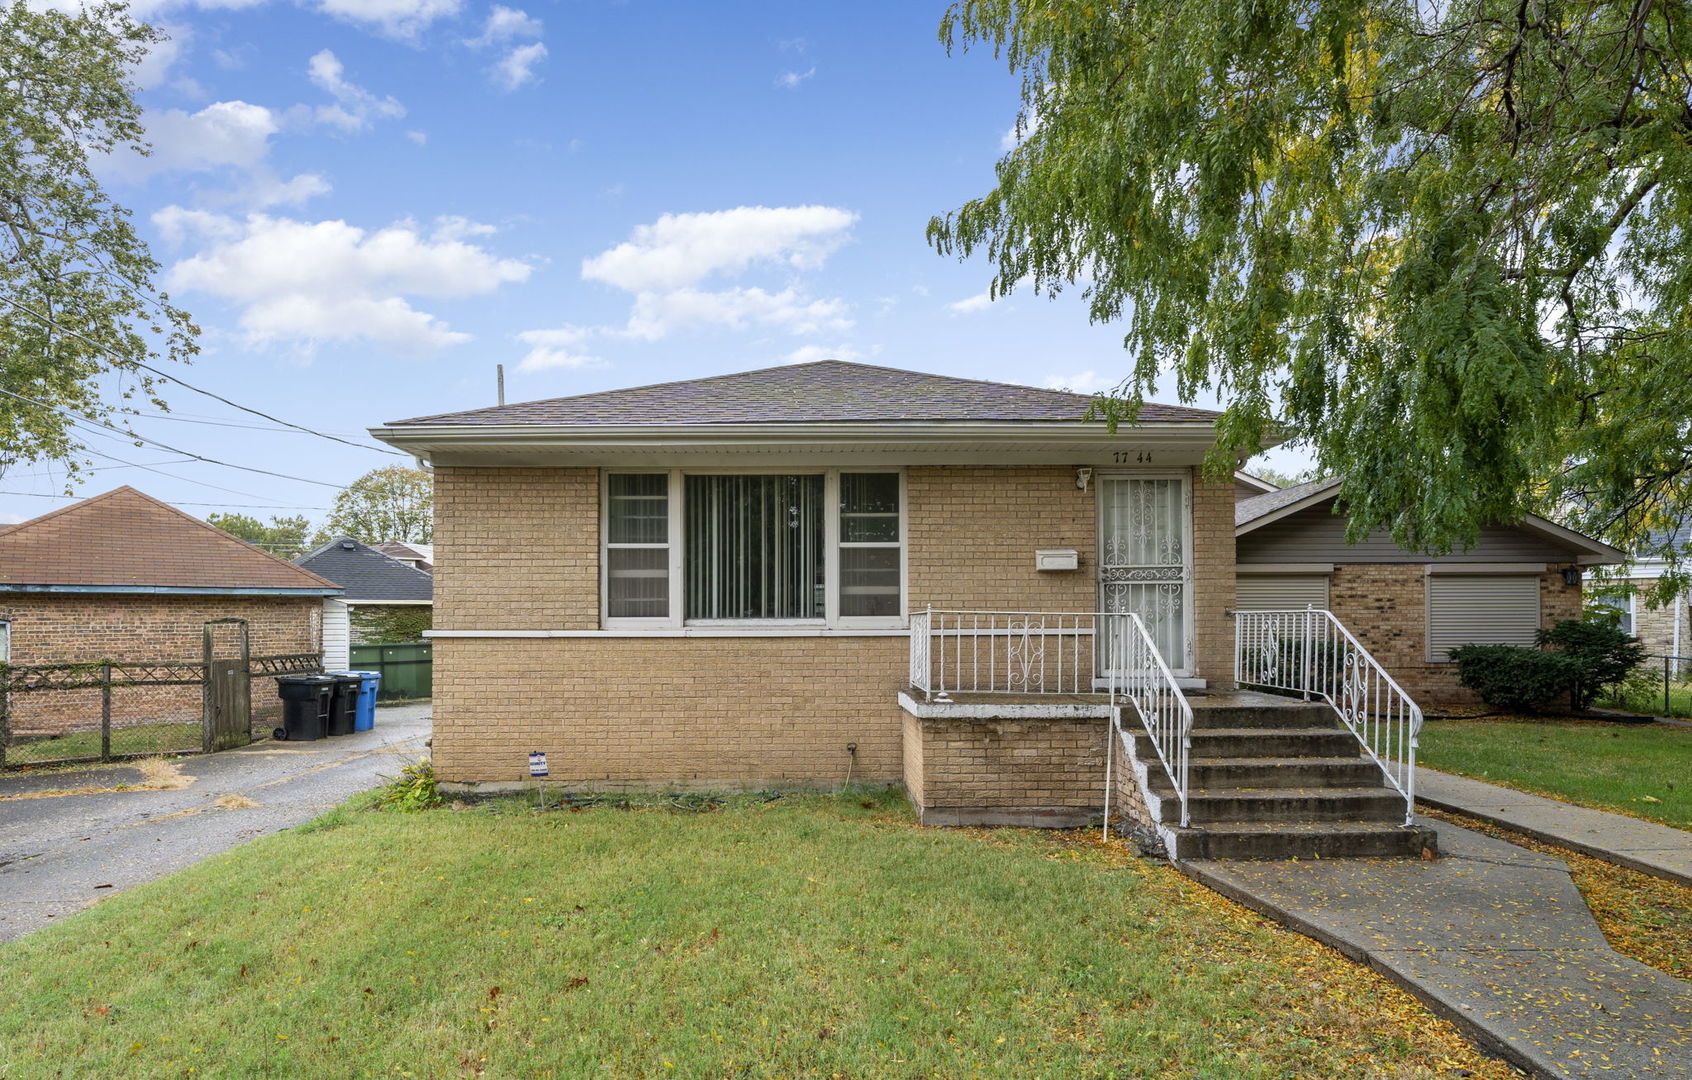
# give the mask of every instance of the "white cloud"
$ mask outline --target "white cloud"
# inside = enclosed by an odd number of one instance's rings
[[[160,27],[168,36],[164,39],[150,44],[142,58],[133,71],[133,78],[137,87],[142,90],[152,90],[163,84],[168,76],[171,68],[182,57],[192,32],[187,26],[171,25]]]
[[[419,147],[426,145],[428,139],[428,135],[425,131],[413,129],[405,132],[405,137]]]
[[[814,65],[804,72],[792,71],[786,71],[777,76],[775,84],[778,88],[791,90],[796,89],[803,83],[816,75],[816,69]]]
[[[629,240],[583,262],[582,273],[585,279],[602,281],[633,292],[661,291],[691,285],[715,273],[740,273],[755,263],[768,263],[800,270],[815,269],[847,239],[847,232],[859,215],[839,208],[815,205],[794,207],[740,207],[724,211],[662,215],[654,224],[637,226]]]
[[[258,166],[268,154],[270,137],[279,130],[278,117],[266,107],[241,101],[216,102],[194,113],[171,109],[147,113],[144,122],[152,153],[144,158],[124,148],[108,159],[111,169],[124,178],[137,180],[166,171],[199,171],[230,167],[247,170]]]
[[[947,304],[948,310],[955,314],[970,314],[985,310],[990,306],[992,299],[989,292],[984,291],[975,295]]]
[[[764,325],[798,335],[850,329],[853,324],[844,301],[833,299],[811,299],[792,287],[772,293],[758,287],[714,291],[689,288],[638,295],[625,332],[630,336],[656,342],[675,330],[692,326],[712,326],[733,329]]]
[[[524,331],[517,335],[518,340],[531,347],[516,367],[518,372],[533,372],[547,370],[605,367],[605,360],[582,351],[582,347],[595,332],[594,328],[582,327],[567,324],[559,328]]]
[[[515,47],[491,67],[489,73],[496,86],[508,93],[538,79],[533,69],[547,57],[548,51],[544,43],[534,42]]]
[[[408,220],[371,232],[339,220],[303,221],[254,213],[242,219],[169,206],[153,217],[167,241],[200,240],[201,251],[172,267],[167,277],[171,288],[214,295],[240,308],[239,326],[252,346],[279,342],[364,341],[402,352],[426,352],[471,339],[430,313],[412,307],[408,298],[452,299],[489,293],[508,283],[526,280],[532,268],[521,261],[502,258],[464,238],[485,235],[485,228],[459,219],[444,219],[428,232]]]
[[[482,34],[476,38],[466,40],[465,44],[477,48],[502,44],[513,41],[541,38],[543,31],[542,22],[521,10],[495,3],[488,16]]]
[[[1028,139],[1040,129],[1042,121],[1037,113],[1033,118],[1024,124],[1020,135],[1015,124],[1001,136],[999,149],[1006,152],[1014,149],[1022,142]]]
[[[317,121],[352,133],[366,129],[377,119],[403,117],[406,110],[399,102],[390,96],[379,98],[369,91],[347,80],[344,66],[332,51],[325,49],[313,55],[308,62],[308,75],[312,83],[336,99],[336,105],[318,106],[313,115]]]
[[[285,181],[266,169],[259,169],[248,182],[220,200],[249,208],[258,209],[281,205],[300,206],[312,198],[329,193],[333,188],[320,174],[303,173]]]
[[[1063,376],[1048,376],[1041,385],[1046,389],[1066,390],[1074,393],[1089,394],[1097,393],[1113,389],[1121,380],[1111,375],[1102,375],[1095,370],[1089,369],[1071,375]]]
[[[863,355],[859,350],[847,343],[829,347],[812,344],[803,346],[789,353],[781,359],[784,364],[810,363],[824,360],[853,361],[860,359]]]
[[[318,7],[324,13],[371,27],[390,36],[403,39],[413,39],[437,19],[458,14],[462,0],[319,0]]]

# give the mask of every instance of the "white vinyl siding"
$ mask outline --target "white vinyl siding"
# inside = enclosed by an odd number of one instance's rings
[[[1468,644],[1504,644],[1532,647],[1540,624],[1540,582],[1536,575],[1434,575],[1427,577],[1427,632],[1428,660],[1446,663],[1450,649]]]
[[[324,598],[322,608],[322,630],[321,637],[324,667],[330,670],[343,670],[349,668],[350,622],[350,607],[345,602],[331,598]]]
[[[1315,608],[1328,609],[1328,576],[1324,574],[1240,574],[1237,579],[1236,607],[1240,610],[1269,610]]]

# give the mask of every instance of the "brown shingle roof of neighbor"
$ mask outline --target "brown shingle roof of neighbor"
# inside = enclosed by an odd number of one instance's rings
[[[227,534],[209,524],[126,486],[0,530],[0,591],[9,586],[90,586],[253,590],[338,590],[336,584]]]
[[[651,426],[772,423],[1001,421],[1020,422],[1081,422],[1094,396],[829,360],[394,421],[389,426],[436,424],[471,425]],[[1143,422],[1211,423],[1219,414],[1196,408],[1145,403],[1138,417]]]

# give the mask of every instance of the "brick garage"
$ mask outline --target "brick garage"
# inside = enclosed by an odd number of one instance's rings
[[[321,601],[339,591],[332,584],[128,487],[119,489],[0,531],[0,623],[5,625],[10,664],[21,666],[119,661],[200,661],[205,624],[212,619],[240,619],[247,622],[251,655],[317,653],[321,648]],[[98,690],[13,695],[8,719],[13,737],[53,733],[97,722],[100,711]],[[196,686],[128,688],[114,692],[113,724],[190,721],[201,715],[200,689]],[[272,707],[273,686],[261,679],[253,687],[254,723],[263,723]],[[220,636],[220,646],[232,650],[233,641]]]

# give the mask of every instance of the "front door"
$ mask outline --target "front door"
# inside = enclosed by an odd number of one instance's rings
[[[1100,515],[1099,546],[1099,610],[1108,613],[1132,612],[1139,616],[1171,671],[1178,676],[1191,675],[1191,594],[1190,496],[1185,476],[1177,475],[1107,475],[1098,480]],[[1114,655],[1108,644],[1102,656]]]

